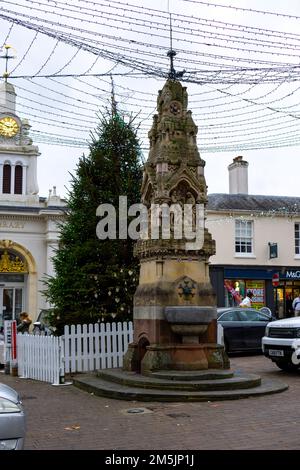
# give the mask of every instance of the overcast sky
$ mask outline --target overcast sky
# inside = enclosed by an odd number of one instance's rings
[[[96,77],[89,75],[113,72],[116,97],[121,113],[137,115],[136,122],[142,121],[140,134],[145,160],[147,156],[147,134],[155,112],[157,91],[163,87],[168,64],[166,53],[169,46],[168,12],[172,13],[173,35],[173,46],[176,51],[175,69],[187,71],[182,82],[189,92],[189,107],[199,128],[198,145],[201,156],[206,162],[206,179],[209,193],[228,192],[228,166],[237,155],[242,155],[249,163],[249,193],[256,194],[299,196],[300,88],[298,73],[300,41],[300,2],[296,0],[219,0],[206,2],[182,0],[78,1],[25,0],[0,2],[0,45],[6,43],[14,47],[16,58],[10,61],[9,69],[17,94],[17,112],[23,118],[28,118],[31,123],[35,142],[43,140],[48,143],[38,143],[41,154],[38,160],[38,176],[41,196],[46,196],[54,184],[59,194],[64,197],[70,180],[69,173],[73,173],[80,155],[88,152],[86,142],[97,121],[96,113],[109,106],[111,87],[110,76]],[[65,145],[49,145],[59,135]],[[274,15],[248,11],[249,9],[279,13]],[[234,8],[223,8],[219,5],[230,6]],[[124,11],[128,19],[124,21]],[[4,60],[0,64],[4,68]]]

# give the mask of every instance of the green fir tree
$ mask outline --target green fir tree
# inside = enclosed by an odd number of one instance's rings
[[[45,279],[47,300],[55,307],[49,321],[61,333],[64,324],[91,323],[99,321],[120,321],[132,319],[133,297],[138,281],[138,261],[133,256],[134,241],[129,238],[122,240],[118,239],[118,216],[119,196],[127,196],[129,206],[140,201],[141,171],[141,152],[132,120],[127,124],[113,108],[112,113],[101,116],[99,125],[92,135],[89,155],[81,158],[76,169],[76,174],[72,176],[71,187],[69,192],[67,217],[61,228],[58,248],[53,259],[56,276]],[[117,239],[100,240],[96,234],[96,227],[100,219],[96,214],[97,206],[108,202],[115,207],[117,215]]]

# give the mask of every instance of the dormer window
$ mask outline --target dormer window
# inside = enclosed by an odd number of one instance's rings
[[[10,194],[11,192],[11,165],[9,164],[4,164],[3,167],[3,182],[2,193],[5,194]]]

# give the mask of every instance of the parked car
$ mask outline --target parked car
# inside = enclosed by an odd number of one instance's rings
[[[296,339],[300,339],[300,317],[292,317],[275,321],[271,323],[267,324],[264,337],[262,339],[262,347],[264,355],[271,360],[281,369],[285,371],[299,370],[299,364],[292,363],[292,354],[296,351],[292,346]]]
[[[264,306],[263,309],[259,310],[252,308],[229,307],[227,308],[217,308],[217,323],[223,326],[224,344],[226,352],[244,351],[262,351],[262,346],[261,342],[264,335],[267,324],[273,319],[271,311]]]
[[[25,415],[20,398],[17,392],[9,386],[0,383],[0,450],[21,450],[24,448],[25,430]]]
[[[50,316],[52,312],[52,309],[42,309],[39,314],[36,321],[33,324],[33,334],[39,334],[50,335],[54,334],[55,328],[50,326],[49,318],[49,314]]]

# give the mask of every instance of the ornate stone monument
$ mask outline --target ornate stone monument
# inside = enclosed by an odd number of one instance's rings
[[[129,346],[124,358],[123,369],[105,369],[91,375],[73,378],[74,385],[99,395],[130,400],[155,401],[199,401],[231,399],[280,392],[287,389],[287,385],[271,380],[263,380],[257,375],[232,371],[226,354],[222,345],[217,344],[216,301],[209,278],[209,258],[215,251],[215,244],[205,225],[205,207],[207,200],[207,190],[204,174],[204,162],[200,157],[196,142],[197,128],[187,107],[187,91],[176,79],[171,60],[171,74],[158,96],[157,106],[158,114],[154,116],[153,125],[149,133],[150,143],[149,157],[145,165],[142,189],[142,202],[146,207],[145,220],[151,222],[136,245],[136,254],[139,258],[141,266],[139,284],[134,297],[134,340]]]
[[[149,157],[144,167],[144,176],[141,190],[142,202],[147,208],[149,216],[148,220],[153,222],[155,207],[163,205],[175,209],[170,212],[170,231],[164,239],[161,225],[157,240],[153,236],[152,223],[148,228],[148,239],[140,239],[136,245],[136,254],[140,259],[141,264],[139,285],[134,297],[134,341],[130,346],[125,358],[125,369],[145,372],[162,369],[199,370],[211,368],[218,369],[229,368],[229,362],[222,346],[216,344],[216,301],[209,278],[209,257],[215,253],[215,244],[209,232],[204,226],[204,212],[207,201],[207,189],[204,173],[205,163],[200,157],[196,142],[197,128],[193,120],[191,111],[187,110],[188,98],[186,88],[178,81],[169,78],[158,95],[157,104],[158,114],[154,115],[152,128],[149,133],[150,147]],[[199,243],[187,239],[185,228],[198,235]],[[181,238],[176,238],[176,230],[181,223]],[[189,205],[191,209],[189,219],[184,212]],[[177,221],[176,207],[181,215]]]

